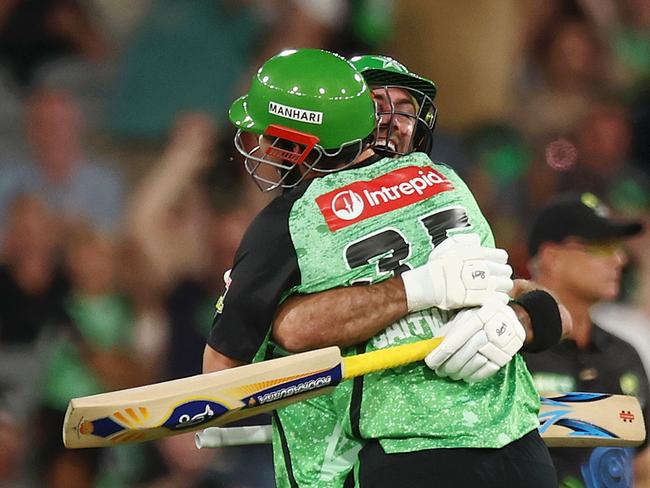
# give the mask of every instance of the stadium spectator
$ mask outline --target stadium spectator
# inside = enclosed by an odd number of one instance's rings
[[[141,378],[147,376],[133,353],[133,317],[129,302],[120,292],[116,277],[117,262],[114,244],[109,238],[90,227],[77,225],[70,233],[65,248],[66,267],[71,281],[71,289],[64,299],[65,310],[69,320],[59,337],[49,344],[48,361],[44,374],[40,414],[41,434],[39,452],[42,458],[43,479],[51,486],[63,486],[70,481],[71,472],[79,471],[78,476],[90,483],[99,471],[102,450],[84,452],[66,451],[61,444],[60,429],[68,402],[72,398],[143,384]]]
[[[8,211],[8,222],[0,254],[0,447],[0,481],[0,486],[20,486],[28,480],[33,468],[26,455],[37,435],[34,426],[33,417],[37,409],[39,397],[37,388],[44,362],[43,347],[54,330],[65,321],[63,299],[68,289],[68,284],[57,257],[59,248],[59,230],[48,209],[36,196],[21,195],[12,202]]]
[[[62,321],[65,316],[63,309],[63,299],[68,289],[68,283],[58,260],[60,230],[46,205],[35,196],[23,195],[15,199],[9,207],[7,224],[0,258],[0,295],[3,304],[0,308],[0,345],[29,345],[34,343],[48,323]]]
[[[0,64],[4,65],[12,74],[15,81],[24,88],[29,87],[37,70],[46,62],[67,57],[74,57],[94,62],[106,60],[110,54],[109,45],[94,24],[83,3],[76,0],[41,0],[37,1],[19,0],[7,0],[0,3]]]
[[[201,365],[197,359],[201,354],[214,310],[214,291],[222,286],[223,274],[227,269],[255,205],[246,200],[246,188],[241,182],[219,170],[224,165],[217,147],[217,133],[213,120],[205,114],[195,113],[179,116],[169,143],[160,159],[139,184],[132,198],[127,217],[128,232],[151,269],[148,278],[151,287],[159,290],[162,309],[168,323],[168,351],[164,375],[168,379],[200,373]],[[206,179],[213,184],[207,186]]]
[[[626,178],[633,178],[646,192],[650,192],[648,176],[630,164],[630,151],[632,140],[632,127],[624,107],[616,103],[600,103],[591,108],[585,118],[581,120],[575,131],[576,164],[567,170],[558,174],[558,193],[591,191],[610,200],[613,189]]]
[[[528,243],[530,252],[533,278],[556,294],[567,307],[573,318],[573,330],[570,339],[538,354],[526,354],[526,360],[539,392],[584,391],[634,395],[638,397],[644,409],[646,426],[649,422],[650,387],[647,374],[637,352],[633,346],[600,328],[590,317],[590,308],[601,301],[614,299],[619,294],[621,270],[627,258],[621,246],[623,240],[639,233],[642,227],[639,222],[620,222],[609,217],[607,208],[592,194],[585,193],[581,195],[560,196],[544,208],[533,223]],[[583,448],[551,450],[561,487],[594,486],[646,487],[650,481],[650,452],[647,442],[635,452],[630,448]]]
[[[481,209],[493,228],[500,246],[508,250],[509,261],[517,276],[525,276],[526,248],[520,237],[520,232],[528,212],[529,183],[526,178],[532,159],[532,151],[528,142],[521,132],[504,122],[487,122],[468,132],[463,141],[472,161],[466,180],[475,193]]]
[[[534,50],[534,57],[540,77],[539,86],[528,85],[522,94],[514,115],[516,126],[535,142],[550,135],[565,134],[570,131],[581,118],[585,116],[598,91],[607,86],[605,66],[607,59],[605,48],[600,41],[592,25],[586,20],[573,17],[566,17],[548,25],[541,34]]]
[[[109,123],[113,133],[120,138],[161,141],[170,130],[178,113],[194,110],[205,111],[218,120],[222,120],[237,82],[246,71],[262,40],[256,33],[260,23],[260,11],[248,2],[217,2],[206,0],[190,2],[175,0],[161,0],[152,3],[124,50]]]
[[[8,203],[20,193],[34,193],[39,195],[65,224],[73,224],[83,220],[105,231],[115,230],[120,216],[124,189],[118,169],[110,164],[96,161],[94,157],[87,155],[82,143],[84,127],[80,112],[71,96],[63,92],[45,90],[36,92],[28,101],[25,124],[31,153],[1,163],[3,176],[0,180],[0,212],[7,207]],[[2,219],[0,215],[0,230],[2,227]]]

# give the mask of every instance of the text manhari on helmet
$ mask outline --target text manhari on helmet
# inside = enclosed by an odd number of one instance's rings
[[[371,92],[363,78],[347,60],[333,53],[316,49],[291,49],[282,52],[266,61],[254,76],[248,93],[235,101],[229,110],[229,118],[238,129],[235,139],[235,147],[245,158],[245,168],[264,192],[279,187],[287,188],[297,185],[310,171],[331,172],[342,168],[327,166],[327,160],[342,154],[351,155],[346,161],[350,163],[362,152],[366,138],[375,130],[376,116]],[[242,132],[250,132],[262,136],[269,136],[273,142],[262,147],[259,143],[249,150],[245,148],[242,139]],[[295,169],[299,164],[303,169],[299,172]]]
[[[391,100],[391,112],[379,112],[378,116],[392,116],[396,114],[415,119],[415,129],[410,146],[410,151],[420,151],[428,154],[431,149],[433,133],[436,121],[437,110],[433,102],[437,92],[436,85],[430,80],[409,71],[404,65],[389,57],[381,55],[361,55],[350,58],[351,62],[362,75],[370,87],[374,90],[378,88],[400,88],[406,90],[418,103],[416,115],[397,111]],[[386,143],[390,138],[391,125],[389,123],[386,136],[375,140],[375,149],[393,155],[404,155],[389,148]],[[391,99],[386,92],[387,100]]]

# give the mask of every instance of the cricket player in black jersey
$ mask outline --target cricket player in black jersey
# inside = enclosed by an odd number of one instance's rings
[[[285,454],[301,449],[288,434],[307,431],[320,440],[333,432],[319,430],[318,410],[337,413],[345,438],[365,442],[351,480],[363,486],[395,486],[396,479],[408,486],[467,486],[480,483],[495,486],[553,486],[555,475],[546,450],[537,433],[538,398],[518,350],[526,341],[534,349],[559,339],[561,327],[557,305],[548,295],[541,299],[552,332],[526,329],[506,302],[511,285],[505,252],[493,249],[493,234],[466,186],[451,169],[418,152],[392,159],[375,155],[367,148],[374,130],[367,122],[369,91],[362,78],[341,59],[323,51],[301,50],[280,53],[258,71],[248,94],[231,107],[231,119],[240,129],[260,134],[260,144],[247,149],[238,135],[236,145],[246,157],[246,167],[262,188],[294,187],[271,203],[253,222],[236,256],[228,291],[220,302],[204,360],[206,371],[273,356],[278,350],[269,340],[269,327],[281,302],[290,295],[304,295],[357,284],[380,283],[365,288],[381,295],[380,286],[401,287],[401,303],[370,329],[334,343],[345,346],[360,342],[349,354],[445,334],[444,344],[420,364],[366,376],[362,381],[336,390],[334,395],[282,409],[276,417],[276,437]],[[300,483],[288,463],[286,481],[289,486],[331,486],[321,478]],[[533,329],[541,304],[537,294],[536,308],[526,301]],[[280,331],[274,331],[287,350],[300,348]],[[277,169],[277,180],[258,171],[263,165]],[[328,460],[313,451],[317,459],[320,464]],[[323,337],[341,332],[322,330]]]

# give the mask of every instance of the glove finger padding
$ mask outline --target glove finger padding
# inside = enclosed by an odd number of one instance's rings
[[[461,275],[461,279],[466,289],[474,290],[481,289],[488,289],[490,285],[490,279],[492,275],[488,266],[487,261],[476,259],[477,260],[466,261],[462,264]]]
[[[453,379],[456,374],[463,369],[470,360],[476,356],[476,351],[488,343],[487,335],[480,330],[474,334],[455,352],[445,361],[440,366],[435,369],[436,373],[440,376],[449,376]],[[488,362],[486,358],[484,362]]]
[[[465,378],[465,381],[469,382],[468,378],[471,378],[479,372],[485,365],[489,363],[487,358],[485,356],[478,354],[468,361],[462,369],[449,377],[455,380],[459,380]]]
[[[491,376],[508,363],[522,346],[525,339],[525,330],[511,308],[492,297],[483,307],[460,311],[449,324],[445,338],[441,344],[425,358],[426,364],[440,376],[449,377],[455,380],[462,379],[468,382],[475,382]]]
[[[486,261],[477,260],[473,261],[465,262],[461,274],[461,278],[467,290],[478,290],[501,291],[507,293],[511,290],[514,285],[514,281],[510,278],[512,271],[511,266],[497,264]]]
[[[510,278],[512,271],[511,267],[505,263],[508,254],[505,250],[481,247],[479,234],[463,234],[451,236],[433,249],[426,264],[402,273],[401,277],[403,282],[409,311],[416,311],[431,307],[435,307],[446,310],[482,305],[496,292],[507,294],[511,290],[514,283]]]
[[[508,259],[508,253],[504,249],[496,248],[491,248],[483,247],[483,258],[491,262],[501,264],[506,264]]]
[[[501,367],[508,363],[512,357],[522,346],[525,339],[525,330],[519,321],[513,309],[507,306],[501,306],[495,312],[484,324],[483,329],[489,341],[478,350],[491,361]]]
[[[475,383],[481,381],[490,377],[497,373],[501,369],[498,365],[488,362],[475,373],[469,377],[463,379],[468,383]]]
[[[509,304],[510,298],[507,293],[495,292],[487,292],[484,290],[480,290],[478,291],[468,291],[467,296],[467,301],[473,301],[479,304],[484,303],[489,300],[494,300],[499,302],[504,305]]]
[[[482,323],[476,319],[475,314],[469,313],[478,309],[461,310],[451,321],[446,328],[446,334],[444,339],[439,346],[426,356],[425,361],[429,368],[434,370],[443,364],[453,354],[458,350],[477,332],[482,329]]]
[[[508,294],[512,289],[514,285],[514,281],[512,279],[504,277],[495,277],[492,279],[493,289],[494,291],[501,292]]]
[[[490,295],[494,292],[500,292],[507,294],[514,287],[514,281],[510,278],[512,274],[512,268],[508,265],[488,260],[486,255],[484,259],[466,260],[463,264],[460,278],[466,293],[464,300],[472,304],[481,305],[485,303]],[[498,249],[480,248],[482,255],[487,251],[497,251]],[[507,253],[502,250],[498,250],[503,252],[507,258]]]
[[[490,274],[490,276],[511,279],[513,272],[511,265],[500,263],[496,263],[490,260],[486,261],[488,270]]]

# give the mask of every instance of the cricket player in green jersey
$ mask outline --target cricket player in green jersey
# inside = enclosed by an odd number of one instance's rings
[[[388,156],[394,157],[418,150],[426,153],[430,150],[432,133],[436,117],[436,109],[433,103],[436,93],[435,83],[409,72],[403,65],[389,57],[374,55],[354,56],[350,61],[371,87],[377,108],[379,125],[373,146],[375,151]],[[284,438],[285,446],[276,441],[274,452],[276,470],[279,486],[290,486],[285,451],[290,451],[293,478],[300,481],[300,485],[341,486],[356,459],[361,444],[359,440],[350,439],[345,436],[341,422],[331,406],[327,411],[322,404],[310,410],[310,403],[304,403],[299,416],[303,422],[312,414],[320,436],[316,436],[313,428],[308,431],[285,429],[283,437],[289,437],[289,443]],[[271,324],[261,324],[266,330]],[[315,454],[322,453],[322,458]]]
[[[255,324],[272,322],[279,302],[291,294],[303,295],[350,285],[388,283],[403,302],[371,328],[334,343],[348,345],[361,342],[349,351],[371,350],[444,334],[445,342],[426,361],[435,372],[421,364],[368,376],[333,395],[335,410],[341,412],[346,435],[367,442],[356,465],[356,482],[362,486],[389,486],[389,476],[373,477],[366,467],[393,458],[392,470],[406,486],[415,486],[423,470],[434,464],[466,466],[435,478],[437,486],[467,486],[479,481],[496,486],[515,486],[524,480],[534,486],[553,486],[554,471],[536,431],[537,395],[520,357],[510,360],[526,340],[533,344],[544,334],[528,335],[510,307],[505,305],[512,284],[503,254],[494,250],[491,232],[467,187],[449,167],[433,163],[421,152],[391,160],[365,153],[372,132],[366,121],[368,93],[362,80],[322,51],[302,50],[283,53],[267,62],[257,74],[249,93],[231,107],[231,118],[241,129],[260,134],[258,146],[246,148],[239,134],[235,144],[246,157],[246,167],[262,187],[294,187],[271,203],[252,224],[237,254],[230,285],[206,348],[206,364],[225,358],[236,364],[250,360],[250,350],[268,353],[267,332]],[[291,432],[303,429],[321,436],[313,422],[300,423],[299,405],[279,411],[279,438],[287,435],[282,423],[292,421]],[[276,339],[288,349],[299,349],[305,341],[292,339],[276,328]],[[316,69],[327,73],[339,86],[310,76]],[[277,171],[277,178],[257,170],[267,166]],[[320,341],[338,333],[323,329]],[[453,310],[482,305],[456,314]],[[412,480],[403,477],[409,472],[415,473]]]
[[[335,411],[330,396],[314,402],[307,402],[295,407],[295,413],[283,422],[276,421],[275,426],[283,425],[282,436],[279,429],[275,429],[274,456],[278,486],[291,486],[290,477],[294,478],[299,485],[336,487],[343,486],[356,460],[363,443],[360,439],[348,436],[343,428],[341,416]],[[416,151],[429,153],[436,117],[436,109],[433,101],[436,94],[436,88],[433,82],[410,72],[400,63],[389,57],[377,55],[366,55],[350,58],[351,63],[362,75],[372,90],[377,109],[378,126],[373,148],[374,152],[391,157],[401,156]],[[296,428],[292,428],[292,420],[297,422]],[[304,430],[305,424],[315,427]],[[293,471],[289,475],[289,464]],[[321,435],[316,435],[315,428]]]

